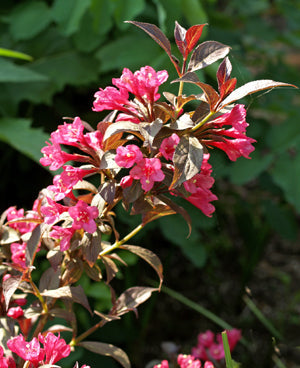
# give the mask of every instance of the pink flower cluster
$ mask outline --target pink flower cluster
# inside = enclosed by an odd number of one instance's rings
[[[214,366],[212,362],[208,361],[205,362],[203,366],[200,360],[195,358],[194,356],[190,355],[179,354],[177,358],[177,363],[180,368],[214,368]],[[167,360],[163,360],[160,364],[154,366],[153,368],[169,368],[169,363]]]
[[[24,338],[21,334],[8,340],[7,346],[12,352],[16,354],[24,360],[30,362],[30,367],[34,368],[44,364],[54,364],[63,358],[67,357],[70,353],[71,349],[69,345],[64,341],[66,340],[60,338],[60,335],[56,336],[53,333],[49,332],[45,335],[39,334],[38,338],[33,338],[30,342],[26,342]],[[43,344],[43,347],[40,345]]]
[[[193,347],[191,353],[194,357],[200,359],[205,360],[209,359],[216,360],[222,360],[225,356],[222,339],[222,335],[220,333],[215,335],[212,331],[208,330],[204,333],[200,333],[198,336],[198,341],[197,346]],[[226,330],[230,351],[233,351],[236,345],[241,338],[241,331],[237,329],[233,329],[229,330]]]

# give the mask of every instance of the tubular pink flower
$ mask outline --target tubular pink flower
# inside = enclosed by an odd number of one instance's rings
[[[167,360],[163,360],[160,364],[154,365],[154,367],[152,368],[169,368],[169,362]]]
[[[11,356],[7,357],[4,357],[4,351],[2,347],[0,345],[0,367],[3,368],[16,368],[16,365],[12,357]]]
[[[94,233],[96,231],[97,227],[95,222],[94,219],[98,217],[99,213],[98,207],[94,206],[88,206],[88,204],[83,201],[79,200],[76,204],[76,206],[70,207],[68,211],[70,215],[73,219],[74,220],[72,226],[75,229],[79,229],[83,228],[86,231],[90,233]]]
[[[87,145],[93,149],[94,151],[99,152],[97,151],[102,151],[103,147],[103,134],[98,130],[97,130],[93,132],[89,132],[84,135],[85,140]]]
[[[54,142],[52,146],[50,143],[46,142],[47,146],[43,147],[41,151],[44,155],[45,156],[40,159],[40,163],[44,166],[50,166],[50,168],[49,169],[54,171],[58,169],[63,166],[66,162],[73,160],[76,160],[77,156],[72,154],[69,154],[61,150],[61,148],[59,144],[55,143]]]
[[[121,182],[120,180],[120,185],[123,189],[127,187],[131,186],[132,182],[133,182],[133,178],[129,175],[127,176],[122,177]]]
[[[37,367],[44,357],[44,353],[43,349],[41,349],[39,342],[37,338],[33,338],[30,342],[26,342],[23,335],[21,334],[15,337],[14,337],[7,341],[7,346],[11,351],[15,353],[19,356],[26,361],[30,361],[34,367]]]
[[[138,146],[131,144],[130,145],[117,147],[116,152],[115,162],[116,162],[118,166],[126,168],[132,167],[135,163],[137,163],[143,159],[143,155]]]
[[[178,135],[175,133],[173,133],[170,137],[166,138],[163,140],[159,149],[159,150],[162,154],[167,160],[172,160],[174,155],[175,149],[178,144],[180,139]]]
[[[11,243],[10,246],[12,257],[11,255],[12,262],[20,266],[21,268],[26,269],[26,263],[25,250],[27,245],[28,244],[24,242],[22,243]]]
[[[129,106],[133,104],[128,100],[129,96],[128,91],[122,87],[119,91],[116,87],[106,87],[104,90],[100,88],[99,91],[94,94],[95,100],[93,106],[93,110],[99,112],[105,110],[117,110],[127,112],[127,109],[123,106]]]
[[[46,336],[39,334],[39,340],[43,345],[44,350],[45,354],[44,363],[47,364],[54,364],[63,358],[67,357],[70,353],[71,349],[69,345],[65,342],[65,340],[60,338],[60,334],[57,336],[50,332],[48,332]]]
[[[140,161],[130,171],[130,176],[134,179],[140,180],[143,190],[147,191],[151,190],[153,186],[155,181],[159,182],[163,180],[165,176],[161,170],[161,161],[157,158],[145,158]]]
[[[201,345],[205,347],[209,347],[214,341],[215,337],[215,335],[211,330],[207,330],[207,331],[198,335],[198,344]]]
[[[209,146],[214,146],[218,148],[223,150],[226,153],[230,160],[234,161],[238,158],[242,156],[246,158],[250,159],[249,154],[256,149],[252,145],[252,143],[257,142],[253,139],[245,136],[244,137],[236,139],[231,140],[229,139],[223,138],[222,141],[215,141],[209,142]]]
[[[39,218],[38,214],[34,211],[27,212],[26,216],[24,213],[24,209],[16,210],[16,207],[9,207],[7,210],[7,220],[10,221],[14,220],[28,218],[26,219],[34,218],[38,219]],[[9,224],[9,226],[13,228],[23,234],[33,231],[37,224],[33,222],[25,222],[21,221],[23,222],[17,222]]]
[[[63,174],[58,174],[60,175],[55,175],[53,179],[53,185],[50,185],[46,188],[51,191],[55,194],[54,197],[56,201],[58,201],[68,196],[72,193],[73,187],[72,185],[65,184],[61,176]]]
[[[180,367],[181,368],[201,368],[201,362],[197,359],[196,359],[191,355],[178,354],[177,361]]]
[[[67,250],[70,246],[70,242],[76,230],[73,227],[69,228],[63,228],[59,226],[54,226],[53,225],[52,230],[49,235],[51,237],[60,241],[60,249],[62,252]]]
[[[203,345],[199,345],[197,346],[192,348],[191,351],[191,355],[198,359],[204,360],[204,361],[208,359],[207,353],[205,347]]]
[[[65,123],[63,125],[59,125],[57,130],[51,134],[51,142],[57,144],[63,144],[67,145],[78,146],[78,143],[84,143],[84,135],[83,137],[84,126],[80,118],[76,117],[73,122],[74,123],[69,124]]]
[[[58,220],[60,215],[68,210],[68,207],[60,204],[51,199],[52,198],[47,197],[46,200],[47,198],[48,205],[41,206],[41,207],[40,211],[44,218],[44,222],[47,224],[52,224]]]
[[[194,177],[183,183],[185,189],[191,193],[191,195],[185,199],[187,200],[201,210],[206,216],[211,217],[212,213],[214,212],[215,208],[210,202],[218,199],[210,190],[210,189],[214,183],[214,179],[210,176],[212,171],[211,166],[208,162],[210,155],[205,153],[203,160],[200,173],[195,175]]]
[[[222,343],[218,344],[216,343],[214,343],[210,345],[209,350],[209,355],[212,359],[219,360],[223,359],[225,356],[223,345]]]
[[[204,365],[204,368],[215,368],[212,362],[208,361],[206,361]]]
[[[241,338],[242,337],[241,330],[234,328],[230,330],[226,330],[230,351],[232,351],[235,347],[238,342]],[[218,334],[216,338],[216,339],[218,342],[218,343],[222,344],[222,335],[220,334]]]
[[[24,313],[23,309],[19,306],[15,307],[13,307],[9,308],[7,312],[7,316],[12,318],[15,319],[16,319],[23,316],[24,314]]]

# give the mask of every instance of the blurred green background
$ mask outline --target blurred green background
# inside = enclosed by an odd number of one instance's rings
[[[66,116],[78,116],[96,126],[102,115],[91,111],[93,95],[98,89],[110,85],[112,77],[119,77],[124,66],[133,70],[151,64],[156,70],[167,69],[171,72],[169,82],[176,77],[168,58],[160,47],[148,36],[124,20],[137,20],[156,24],[172,41],[174,54],[177,55],[173,34],[175,19],[186,28],[196,24],[208,23],[201,40],[215,40],[231,46],[230,60],[233,66],[232,76],[237,77],[239,86],[253,79],[270,79],[300,85],[300,3],[293,0],[89,0],[18,1],[2,0],[0,6],[0,47],[25,53],[31,56],[31,61],[0,56],[0,170],[1,212],[11,205],[30,209],[40,189],[50,184],[53,175],[39,165],[40,151],[49,135]],[[250,287],[255,301],[284,337],[280,342],[284,361],[287,367],[300,363],[294,348],[300,344],[298,333],[300,322],[299,311],[300,253],[299,249],[300,179],[300,91],[286,88],[255,94],[242,101],[248,107],[248,135],[258,140],[251,160],[241,158],[234,164],[221,152],[213,151],[211,159],[215,181],[214,192],[219,198],[213,218],[209,219],[195,208],[187,204],[193,221],[193,232],[187,240],[187,226],[179,216],[170,216],[151,224],[135,239],[135,243],[152,249],[160,256],[165,266],[165,281],[167,285],[205,306],[228,322],[242,329],[251,342],[251,350],[242,347],[235,358],[248,366],[272,367],[273,349],[271,334],[250,312],[242,299],[245,287]],[[141,307],[140,320],[127,315],[122,322],[113,322],[95,336],[103,341],[119,344],[128,351],[134,366],[143,367],[152,359],[164,357],[160,347],[162,341],[171,340],[187,349],[196,343],[197,333],[208,328],[218,331],[219,327],[162,293]],[[130,266],[119,274],[120,289],[145,282],[142,276],[143,265],[133,257],[128,259]],[[86,289],[99,308],[107,306],[107,289],[92,285],[86,279]],[[124,233],[139,221],[118,209],[120,228]],[[217,63],[199,74],[203,81],[216,86]],[[80,350],[76,357],[92,367],[97,358]],[[79,310],[83,330],[90,322],[84,312]],[[178,87],[167,82],[163,89],[171,91]],[[114,364],[108,358],[104,365]],[[185,92],[192,92],[190,85]]]

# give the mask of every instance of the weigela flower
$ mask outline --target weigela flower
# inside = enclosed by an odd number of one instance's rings
[[[46,142],[47,146],[43,147],[41,150],[44,156],[40,160],[41,165],[46,166],[50,166],[49,169],[54,171],[58,169],[63,166],[66,162],[70,161],[75,160],[78,158],[76,155],[70,154],[63,151],[58,143],[54,143],[52,144],[48,142]]]
[[[9,308],[7,312],[7,316],[12,318],[14,319],[18,319],[18,318],[23,316],[24,314],[23,309],[19,306],[15,307],[13,307]]]
[[[208,349],[209,351],[209,355],[212,359],[216,360],[220,360],[224,358],[225,356],[223,345],[222,343],[218,343],[213,342],[209,347]]]
[[[246,117],[246,111],[243,105],[237,103],[230,112],[226,113],[211,121],[205,124],[207,131],[214,136],[214,139],[210,138],[203,136],[203,142],[209,146],[214,146],[223,150],[228,156],[230,160],[235,161],[237,158],[242,156],[246,158],[250,158],[249,155],[255,148],[251,144],[257,141],[246,136],[245,132],[248,125],[245,119]],[[224,129],[224,126],[232,126],[228,129]]]
[[[175,149],[178,144],[180,139],[178,135],[175,133],[173,133],[170,137],[166,138],[163,140],[159,149],[159,150],[162,154],[167,160],[172,160],[174,155]]]
[[[228,340],[228,343],[231,351],[233,350],[238,342],[241,338],[242,337],[241,330],[237,329],[233,328],[235,329],[227,330],[226,331],[227,336]],[[222,343],[222,336],[221,334],[217,334],[216,339],[219,343]]]
[[[198,335],[198,344],[199,344],[205,347],[209,347],[214,341],[215,337],[215,335],[211,330],[207,330],[207,331]]]
[[[201,368],[201,362],[197,359],[191,355],[178,354],[177,361],[180,367],[181,368]]]
[[[33,366],[34,367],[38,367],[39,363],[43,360],[44,355],[44,351],[41,347],[37,338],[33,338],[30,342],[26,342],[23,335],[21,334],[15,337],[14,337],[7,341],[7,346],[11,351],[15,353],[19,356],[26,361],[29,361]]]
[[[90,233],[94,233],[96,231],[97,227],[95,222],[94,219],[98,217],[99,213],[98,207],[94,206],[90,206],[86,203],[83,201],[79,200],[74,207],[70,207],[68,211],[73,220],[73,224],[72,225],[73,229],[81,229],[81,228]]]
[[[4,357],[4,351],[2,347],[0,345],[0,367],[3,368],[16,368],[16,365],[12,357],[11,356],[7,357]]]
[[[6,213],[8,222],[9,221],[11,221],[19,219],[25,219],[23,218],[30,219],[39,218],[38,214],[34,211],[29,211],[25,216],[24,209],[17,210],[16,207],[12,206],[7,209],[7,213]],[[17,222],[9,224],[10,227],[13,228],[18,231],[22,234],[25,234],[29,232],[32,232],[37,225],[38,224],[33,222],[19,221],[21,222]]]
[[[84,126],[82,123],[81,119],[79,117],[75,117],[74,121],[73,122],[69,124],[65,123],[63,125],[59,125],[57,130],[51,134],[51,141],[52,143],[69,145],[78,146],[78,143],[84,143],[84,135],[83,137]]]
[[[12,254],[11,258],[13,263],[19,266],[24,269],[26,269],[26,261],[25,252],[27,244],[26,242],[21,242],[23,243],[11,243],[10,245],[10,249]]]
[[[137,163],[137,165],[133,167],[130,171],[130,176],[134,179],[140,180],[143,190],[147,191],[151,190],[153,186],[155,181],[159,182],[163,180],[165,176],[161,170],[161,163],[159,159],[155,158],[144,158]]]
[[[130,145],[117,147],[116,152],[115,161],[119,167],[129,168],[131,167],[136,163],[143,159],[143,155],[138,146],[131,144]]]
[[[41,334],[39,334],[39,340],[43,345],[43,349],[45,354],[44,361],[45,364],[55,364],[55,363],[63,358],[67,357],[70,353],[71,350],[70,345],[66,344],[65,340],[60,338],[60,335],[56,336],[53,333],[49,332],[44,336]]]
[[[206,216],[211,217],[212,213],[214,212],[215,208],[210,202],[218,199],[216,195],[211,192],[210,189],[214,183],[214,179],[210,176],[212,171],[211,166],[208,162],[210,155],[208,154],[204,154],[200,173],[195,175],[194,177],[183,183],[186,190],[192,194],[185,199],[187,200],[202,211]]]
[[[120,181],[120,185],[123,189],[127,187],[130,187],[133,181],[133,178],[129,175],[122,177]]]
[[[103,134],[98,130],[97,130],[93,132],[89,132],[84,135],[85,140],[86,144],[96,152],[100,151],[101,153],[103,146]]]
[[[62,252],[67,250],[70,246],[70,242],[76,230],[73,227],[69,228],[63,228],[59,226],[54,226],[53,225],[52,230],[49,234],[51,238],[58,239],[59,241],[60,249]]]
[[[48,197],[46,197],[48,204],[41,207],[40,211],[44,218],[44,222],[47,224],[52,224],[56,222],[59,218],[61,214],[67,211],[68,211],[68,207],[60,204],[56,202],[52,199]]]
[[[104,90],[100,88],[94,95],[95,99],[93,106],[93,110],[99,112],[105,110],[115,110],[122,111],[126,113],[129,111],[127,107],[131,106],[133,109],[136,106],[129,101],[129,95],[128,91],[124,88],[118,89],[114,87],[106,87]]]

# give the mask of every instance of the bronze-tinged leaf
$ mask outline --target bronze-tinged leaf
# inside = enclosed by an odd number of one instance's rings
[[[187,46],[186,51],[186,56],[191,52],[196,45],[200,38],[202,33],[203,27],[208,24],[203,24],[199,25],[194,25],[187,30],[186,35],[186,42]]]
[[[192,116],[192,120],[195,124],[198,122],[199,122],[209,114],[210,110],[208,103],[204,102],[201,102],[197,107],[194,112]]]
[[[184,56],[186,55],[186,45],[187,47],[186,38],[186,29],[180,25],[177,21],[175,21],[175,25],[174,34],[175,41],[179,50],[183,57]]]
[[[101,197],[109,204],[113,203],[114,199],[115,199],[116,189],[117,185],[115,180],[111,180],[102,184],[98,187],[98,191]]]
[[[37,249],[41,239],[41,226],[39,225],[36,227],[35,227],[27,243],[27,246],[25,250],[26,265],[27,267],[32,266]]]
[[[107,256],[102,256],[101,259],[105,266],[106,272],[106,282],[108,285],[111,281],[116,275],[118,271],[118,268],[114,261]]]
[[[158,44],[163,48],[171,59],[172,59],[171,46],[170,42],[166,36],[164,34],[156,25],[148,23],[143,22],[131,21],[126,21],[126,23],[130,23],[140,28],[144,31]]]
[[[194,123],[191,118],[189,113],[184,113],[186,114],[181,115],[179,119],[178,119],[173,123],[170,124],[170,128],[174,129],[175,130],[183,130],[194,127]]]
[[[232,66],[228,57],[225,57],[225,58],[219,66],[217,73],[217,78],[219,89],[219,91],[221,91],[221,87],[230,77],[232,69]]]
[[[169,188],[170,191],[175,188],[184,182],[190,179],[200,171],[203,158],[203,147],[196,137],[185,135],[181,137],[179,142],[175,149],[173,160],[175,168],[172,182]]]
[[[133,253],[137,255],[141,258],[143,259],[154,269],[158,276],[160,280],[159,289],[160,290],[163,280],[163,266],[158,256],[154,253],[148,249],[133,245],[124,245],[120,248],[128,250]]]
[[[94,267],[93,266],[98,258],[98,256],[102,249],[101,240],[101,232],[97,229],[96,233],[91,234],[85,233],[82,240],[82,249],[83,257],[90,267]]]
[[[85,271],[87,276],[91,279],[97,282],[101,281],[102,277],[102,273],[100,268],[99,268],[97,264],[96,264],[92,267],[91,267],[86,263],[84,263],[84,269]]]
[[[81,259],[72,258],[67,262],[65,262],[65,268],[61,278],[61,284],[62,286],[66,285],[70,285],[73,284],[79,280],[83,272],[83,263]]]
[[[133,180],[132,185],[129,187],[123,189],[123,195],[125,202],[129,203],[133,203],[134,202],[144,193],[139,180]]]
[[[11,277],[3,281],[2,285],[5,302],[6,309],[8,309],[8,308],[11,298],[20,285],[22,277],[23,276],[11,276]]]
[[[147,223],[149,223],[161,217],[175,214],[175,211],[167,205],[165,203],[161,202],[162,203],[158,203],[155,205],[153,205],[151,210],[146,212],[147,213],[143,213],[142,218],[142,223],[144,227]]]
[[[39,286],[39,290],[41,291],[46,290],[57,289],[59,286],[60,282],[60,278],[61,272],[60,268],[59,268],[55,270],[53,268],[49,268],[44,271],[40,278]]]
[[[159,290],[157,288],[145,287],[131,287],[121,294],[113,307],[114,314],[120,316],[130,311],[135,311],[135,310],[138,306],[146,301],[151,296],[152,292],[157,291]]]
[[[8,226],[2,226],[0,231],[1,235],[0,233],[1,240],[0,238],[0,245],[11,244],[11,243],[20,241],[20,236],[18,232],[14,229]]]
[[[86,349],[94,353],[102,355],[109,356],[113,358],[117,361],[125,368],[131,368],[130,362],[128,357],[126,353],[121,349],[111,344],[89,341],[85,341],[78,343],[78,346],[84,347]]]
[[[191,233],[192,229],[192,222],[189,214],[185,209],[174,202],[169,198],[161,194],[157,196],[164,202],[177,213],[181,215],[184,219],[186,222],[188,226],[188,233],[187,237],[189,237]]]
[[[115,160],[116,153],[111,151],[106,151],[102,157],[101,156],[101,161],[99,169],[101,170],[108,169],[120,169]]]
[[[139,131],[139,124],[131,123],[133,122],[123,121],[119,121],[110,125],[106,130],[103,139],[103,141],[105,141],[112,136],[119,133],[130,132],[136,135],[142,139],[142,137]]]
[[[230,47],[216,41],[205,41],[196,47],[192,54],[189,62],[187,72],[194,71],[204,68],[209,65],[220,59],[225,57],[230,51]]]
[[[73,331],[72,328],[62,325],[58,324],[57,324],[55,325],[53,325],[47,328],[47,332],[46,330],[45,333],[50,332],[54,333],[65,332],[71,332]]]
[[[299,88],[296,86],[288,83],[278,82],[271,80],[256,80],[247,83],[240,87],[235,90],[223,100],[219,107],[219,109],[220,109],[246,96],[259,91],[279,87],[290,87]]]
[[[98,193],[97,189],[93,184],[88,181],[84,180],[81,180],[77,182],[73,187],[74,190],[86,190],[96,194],[97,193]]]
[[[159,118],[158,118],[149,124],[150,123],[142,123],[138,124],[141,133],[145,140],[143,146],[147,147],[148,145],[152,148],[154,137],[158,134],[161,129],[163,125],[163,121]]]
[[[91,308],[90,307],[85,293],[82,287],[80,285],[78,286],[64,286],[54,290],[45,290],[40,294],[43,296],[48,296],[54,298],[65,298],[80,304],[83,306],[92,314]]]

